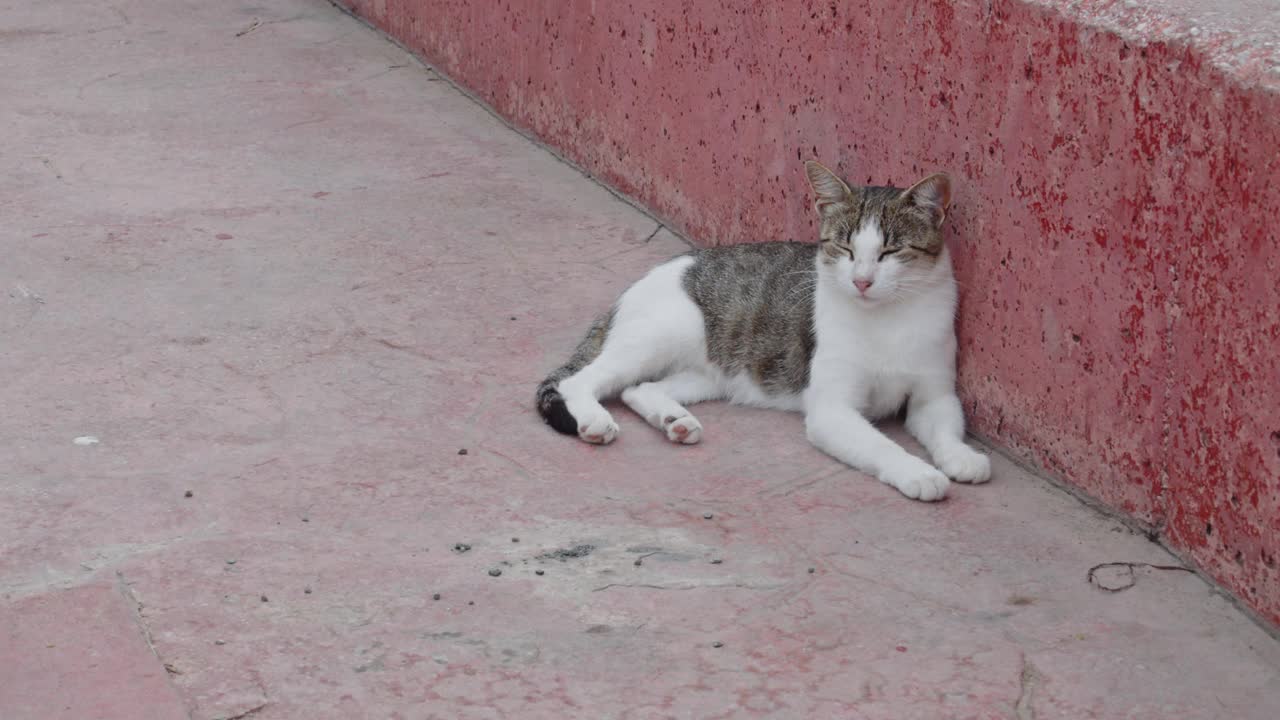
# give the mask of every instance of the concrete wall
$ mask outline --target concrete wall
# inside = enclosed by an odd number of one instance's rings
[[[975,432],[1147,524],[1274,623],[1280,619],[1280,252],[1273,218],[1280,217],[1280,108],[1275,53],[1262,40],[1279,36],[1252,0],[1225,0],[1215,21],[1184,14],[1176,0],[1153,0],[1137,10],[1112,2],[1045,0],[759,2],[737,0],[343,0],[351,7],[576,163],[646,205],[696,242],[712,244],[815,236],[800,160],[816,156],[857,182],[906,184],[938,168],[959,179],[950,235],[963,292],[960,321],[962,394]]]

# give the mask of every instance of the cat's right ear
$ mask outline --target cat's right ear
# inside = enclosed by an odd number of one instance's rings
[[[807,177],[816,197],[815,208],[823,218],[839,212],[847,210],[854,202],[854,195],[847,185],[830,170],[818,162],[810,160],[805,163]]]

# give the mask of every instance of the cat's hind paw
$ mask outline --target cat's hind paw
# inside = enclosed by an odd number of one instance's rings
[[[579,437],[585,442],[593,444],[606,445],[614,441],[619,433],[619,427],[607,411],[600,414],[586,422],[580,423],[578,431]]]
[[[984,483],[989,480],[991,471],[989,458],[985,455],[974,450],[965,445],[962,445],[938,459],[939,468],[949,477],[958,482],[976,484]]]
[[[700,441],[702,430],[700,422],[693,415],[686,415],[682,417],[668,417],[663,419],[663,428],[669,440],[676,443],[685,444],[695,444]]]

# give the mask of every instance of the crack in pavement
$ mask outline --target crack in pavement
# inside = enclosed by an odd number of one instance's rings
[[[257,705],[235,715],[217,718],[217,720],[241,720],[250,716],[266,708],[269,703],[264,702]]]
[[[772,590],[786,587],[787,583],[782,583],[762,585],[755,585],[743,583],[692,583],[663,585],[659,584],[627,583],[612,583],[599,587],[593,588],[591,592],[599,592],[615,588],[638,588],[664,590],[684,590],[724,588],[735,588],[753,590]]]
[[[1020,677],[1020,693],[1014,708],[1017,720],[1035,720],[1035,715],[1032,703],[1034,692],[1042,678],[1039,672],[1026,658],[1024,653],[1022,659]]]

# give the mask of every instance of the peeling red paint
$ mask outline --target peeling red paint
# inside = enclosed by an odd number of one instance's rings
[[[1280,457],[1279,353],[1280,245],[1268,219],[1280,212],[1275,148],[1280,147],[1280,103],[1253,55],[1225,70],[1226,42],[1176,34],[1186,24],[1148,8],[1004,0],[970,4],[877,2],[856,11],[835,3],[515,2],[478,5],[447,0],[347,0],[347,4],[472,90],[501,113],[702,243],[729,243],[814,236],[799,161],[819,156],[858,182],[906,183],[933,169],[949,170],[961,178],[951,229],[958,275],[963,284],[960,370],[966,406],[976,431],[1115,507],[1165,529],[1168,540],[1272,621],[1280,621]],[[1124,38],[1105,28],[1127,24],[1136,29]]]

